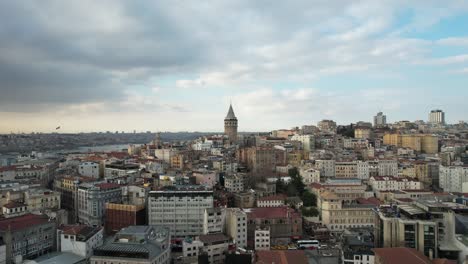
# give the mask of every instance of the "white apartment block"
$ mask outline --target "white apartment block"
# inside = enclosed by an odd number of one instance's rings
[[[386,191],[409,190],[418,190],[422,189],[422,183],[414,179],[410,178],[400,178],[389,176],[388,177],[382,176],[375,176],[370,178],[369,184],[372,188],[374,192],[382,191]]]
[[[102,245],[103,245],[103,227],[92,227],[84,225],[67,225],[60,227],[57,231],[57,247],[58,251],[64,252],[68,252],[87,258],[91,257],[94,249]]]
[[[299,173],[302,178],[303,182],[307,185],[313,183],[320,182],[320,170],[313,168],[306,167],[302,167],[299,169]]]
[[[101,170],[102,172],[101,166],[99,163],[93,162],[82,162],[78,167],[78,173],[83,176],[91,177],[97,179],[99,179],[101,176]]]
[[[220,208],[209,208],[205,209],[204,217],[203,222],[203,234],[205,234],[222,233],[225,229],[226,212],[224,208],[218,207]]]
[[[247,245],[247,214],[239,208],[227,208],[226,215],[226,233],[233,241],[238,247],[246,249]]]
[[[234,175],[229,175],[225,177],[224,184],[227,191],[232,192],[240,192],[244,191],[244,175],[242,174],[232,174]]]
[[[297,141],[301,142],[303,150],[306,152],[310,152],[314,150],[315,148],[315,137],[312,135],[304,135],[296,134],[292,136],[290,140],[293,141]]]
[[[446,192],[462,192],[467,190],[463,190],[463,186],[468,182],[468,167],[456,166],[439,166],[439,186]]]
[[[316,168],[319,170],[320,170],[320,175],[323,177],[335,177],[335,160],[316,160],[315,163]]]
[[[378,162],[379,176],[392,176],[397,177],[398,175],[398,161],[396,160],[390,160],[384,159],[386,160],[379,160]]]
[[[203,228],[205,209],[213,208],[213,191],[201,186],[181,186],[175,185],[173,188],[149,192],[147,212],[148,212],[148,224],[152,226],[167,227],[170,229],[172,236],[179,237],[195,236],[203,234],[204,228]]]
[[[357,164],[357,178],[362,180],[366,180],[369,179],[370,174],[369,173],[369,163],[366,161],[358,161]]]
[[[270,250],[270,231],[269,227],[261,228],[262,227],[257,227],[255,231],[255,236],[254,247],[255,251],[262,250]]]

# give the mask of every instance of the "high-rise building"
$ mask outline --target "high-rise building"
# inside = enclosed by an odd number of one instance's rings
[[[386,114],[385,116],[382,112],[378,112],[376,116],[374,116],[374,127],[384,127],[386,124]]]
[[[224,127],[225,135],[227,135],[229,139],[230,143],[236,143],[237,141],[237,135],[238,121],[236,116],[235,115],[231,104],[228,111],[227,115],[224,120]]]
[[[431,110],[430,114],[429,115],[429,123],[434,124],[439,124],[444,125],[445,123],[445,113],[441,110],[437,109],[435,110]]]

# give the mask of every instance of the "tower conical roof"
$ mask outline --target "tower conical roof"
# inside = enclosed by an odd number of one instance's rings
[[[230,104],[229,110],[225,119],[237,119],[234,113],[232,106],[232,104]]]

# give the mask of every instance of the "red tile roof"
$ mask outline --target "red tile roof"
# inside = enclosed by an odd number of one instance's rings
[[[368,197],[370,198],[365,199],[367,198],[360,198],[356,199],[356,200],[358,204],[369,204],[379,206],[381,204],[380,200],[374,197]]]
[[[278,195],[274,195],[262,197],[257,199],[259,201],[275,201],[279,200],[284,201],[287,197],[286,195],[282,194],[276,194]]]
[[[272,251],[269,250],[265,251],[259,251],[256,253],[257,259],[257,264],[269,264],[273,263],[278,264],[304,264],[308,263],[308,259],[306,256],[304,251],[300,250],[282,250]]]
[[[8,231],[6,230],[10,229],[13,231],[20,230],[35,226],[44,224],[50,221],[47,216],[30,214],[25,214],[27,215],[0,220],[0,231]]]
[[[11,209],[13,208],[17,208],[27,206],[23,203],[20,203],[12,201],[10,201],[10,202],[4,205],[3,207]]]
[[[119,188],[120,186],[119,184],[113,183],[99,183],[101,184],[96,184],[95,186],[100,188],[103,189]]]
[[[376,248],[372,249],[375,253],[375,257],[380,259],[380,263],[385,264],[392,264],[396,263],[401,264],[431,264],[431,262],[428,257],[427,257],[417,250],[412,248],[398,247],[400,248]]]
[[[455,264],[458,262],[454,260],[442,259],[438,258],[436,259],[435,259],[431,262],[434,264]]]
[[[284,206],[282,207],[261,207],[246,209],[245,210],[249,219],[256,219],[261,218],[259,219],[268,218],[292,218],[301,217],[300,213],[299,213],[295,211],[291,208]]]

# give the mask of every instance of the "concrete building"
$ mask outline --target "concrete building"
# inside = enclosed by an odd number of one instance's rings
[[[316,168],[319,170],[320,170],[320,175],[323,177],[335,177],[335,160],[316,160],[315,163]]]
[[[445,125],[445,113],[441,110],[437,109],[435,110],[431,110],[431,112],[429,114],[429,123],[437,125]]]
[[[248,243],[253,249],[254,245],[256,226],[269,227],[270,231],[271,241],[272,244],[285,244],[289,243],[293,237],[298,237],[302,236],[302,215],[289,207],[266,207],[264,208],[256,208],[244,209],[247,214],[247,237]]]
[[[380,159],[382,160],[378,160],[378,175],[381,176],[392,176],[397,177],[398,175],[398,162],[397,160],[389,159]]]
[[[99,227],[92,227],[84,225],[65,225],[67,226],[62,226],[57,229],[57,251],[62,252],[69,252],[83,257],[89,259],[93,253],[94,249],[102,245],[103,243],[103,228]]]
[[[272,147],[268,146],[261,146],[263,147],[258,147],[242,148],[238,150],[236,154],[239,162],[245,164],[253,173],[260,174],[272,173],[278,165],[286,165],[286,151]]]
[[[444,191],[449,192],[468,192],[468,188],[463,189],[463,185],[468,182],[468,167],[456,166],[439,166],[439,185]]]
[[[403,204],[391,206],[381,206],[375,212],[375,228],[374,232],[375,238],[375,247],[381,248],[400,247],[414,248],[428,257],[433,258],[439,257],[439,254],[444,255],[452,255],[457,257],[461,250],[456,244],[455,227],[455,214],[453,210],[459,210],[460,205],[453,205],[451,197],[447,197],[449,202],[443,202],[443,197],[434,198],[433,196],[427,196],[419,199],[410,204]],[[467,210],[466,206],[463,210]]]
[[[104,177],[108,182],[123,183],[133,183],[135,180],[139,175],[140,171],[139,172],[140,167],[139,164],[133,164],[118,162],[116,162],[111,164],[107,164],[104,170]]]
[[[233,144],[237,143],[237,134],[238,122],[237,118],[234,113],[232,106],[231,104],[230,106],[227,115],[224,120],[224,132],[225,134],[228,138],[230,143]]]
[[[166,188],[161,190],[149,192],[147,213],[148,211],[148,224],[153,226],[162,227],[164,226],[169,228],[172,235],[176,237],[196,236],[203,233],[203,225],[205,209],[213,208],[213,191],[202,186],[184,185],[175,185],[171,188]]]
[[[202,254],[206,254],[208,257],[208,264],[221,264],[225,263],[226,254],[229,248],[230,242],[230,238],[220,232],[219,234],[199,235],[198,239],[202,244],[200,250]]]
[[[28,208],[29,212],[38,212],[42,213],[46,210],[51,209],[57,210],[61,208],[61,193],[57,192],[46,189],[28,189],[24,194],[24,201]]]
[[[144,226],[131,226],[121,230],[110,240],[102,246],[95,249],[90,262],[93,264],[107,264],[111,263],[128,264],[169,264],[171,259],[171,254],[170,243],[171,239],[170,232],[167,228],[162,227]]]
[[[326,192],[321,194],[319,198],[321,207],[321,215],[322,223],[326,226],[333,232],[340,232],[344,230],[352,228],[373,227],[374,223],[374,215],[372,209],[377,206],[373,204],[367,204],[345,203],[334,193],[330,192]]]
[[[209,208],[205,209],[203,221],[203,234],[208,234],[221,233],[225,230],[226,218],[226,213],[225,208],[217,207],[215,208]]]
[[[244,191],[244,188],[245,174],[237,173],[235,174],[227,175],[224,180],[224,185],[227,191],[230,192],[240,192]]]
[[[92,226],[102,226],[104,222],[105,210],[105,203],[120,203],[122,199],[122,191],[120,185],[113,183],[82,183],[78,188],[77,198],[78,200],[78,219],[79,223]]]
[[[269,227],[263,227],[258,226],[255,231],[255,236],[254,247],[255,251],[264,250],[270,250],[270,245],[271,247],[270,240],[270,232]]]
[[[308,153],[309,152],[313,151],[315,148],[315,139],[314,135],[305,135],[295,134],[289,139],[292,141],[297,141],[301,142],[301,144],[303,151]]]
[[[391,176],[374,176],[369,179],[369,184],[372,188],[374,192],[388,191],[407,190],[421,190],[423,186],[420,182],[415,179],[411,178],[399,178]]]
[[[372,229],[366,228],[361,228],[359,229],[355,229],[345,230],[343,234],[342,251],[342,258],[344,264],[374,264],[374,253],[372,249],[374,245]]]
[[[385,127],[387,123],[386,116],[382,112],[378,112],[376,116],[374,116],[374,127]]]
[[[225,232],[232,240],[237,246],[237,247],[246,249],[247,245],[247,214],[239,208],[226,208],[226,230]]]
[[[84,162],[79,165],[78,168],[78,172],[80,175],[97,179],[102,178],[104,174],[104,164],[88,161],[89,162]]]
[[[320,182],[320,170],[318,169],[302,166],[299,169],[299,173],[302,178],[303,182],[307,185],[313,183]]]
[[[6,263],[12,263],[15,261],[25,259],[32,259],[51,252],[55,250],[54,246],[55,240],[55,230],[56,226],[55,222],[50,220],[47,216],[41,215],[27,214],[22,216],[4,219],[0,220],[0,235],[5,243],[6,247]]]
[[[16,202],[12,201],[11,201],[8,203],[3,205],[2,209],[3,217],[8,218],[21,216],[26,214],[29,212],[26,205],[23,203]]]
[[[340,162],[335,162],[335,177],[338,178],[357,178],[357,162],[355,161],[342,161]]]

